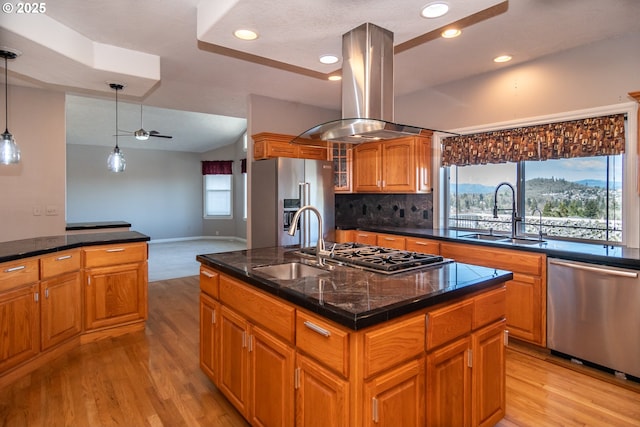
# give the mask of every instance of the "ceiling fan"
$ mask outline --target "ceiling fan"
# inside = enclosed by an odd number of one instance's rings
[[[131,131],[119,130],[121,132],[126,132],[126,135],[119,135],[122,136],[133,136],[137,139],[143,141],[147,141],[150,137],[165,138],[170,139],[174,137],[170,135],[164,135],[159,132],[155,130],[148,131],[143,128],[143,106],[144,105],[140,104],[140,114],[141,128],[135,131]]]

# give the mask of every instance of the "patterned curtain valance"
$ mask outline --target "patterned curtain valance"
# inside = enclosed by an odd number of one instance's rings
[[[581,157],[623,154],[625,147],[624,114],[607,116],[503,130],[444,138],[442,142],[442,166],[455,165],[459,166],[485,164]]]
[[[232,175],[232,167],[233,161],[202,161],[202,174],[205,175],[219,175],[217,174]]]

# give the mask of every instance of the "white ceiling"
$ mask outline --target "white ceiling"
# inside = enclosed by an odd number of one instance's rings
[[[340,64],[322,65],[316,59],[323,53],[341,54],[342,34],[367,21],[394,32],[396,46],[484,9],[502,4],[502,0],[446,0],[451,8],[450,14],[432,21],[419,17],[419,11],[429,0],[116,0],[57,0],[46,3],[46,14],[41,16],[12,13],[0,14],[0,45],[23,51],[21,57],[9,63],[10,83],[68,92],[68,143],[112,145],[115,124],[114,94],[105,81],[126,83],[120,94],[119,128],[133,130],[140,128],[140,103],[144,103],[144,128],[175,136],[172,140],[153,138],[143,144],[130,137],[120,139],[122,145],[201,152],[234,142],[244,132],[247,95],[255,94],[340,110],[340,83],[326,81],[326,75],[340,69]],[[462,36],[451,40],[436,38],[395,55],[395,92],[397,96],[528,61],[553,53],[640,30],[640,0],[510,0],[507,11],[464,28]],[[241,26],[256,30],[261,36],[254,42],[240,42],[231,36],[232,31]],[[505,52],[515,57],[509,64],[494,64],[492,58]]]

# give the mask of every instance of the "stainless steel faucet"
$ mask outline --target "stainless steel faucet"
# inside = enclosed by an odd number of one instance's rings
[[[532,214],[535,214],[537,211],[539,215],[539,234],[539,241],[542,242],[542,238],[543,234],[542,229],[542,213],[540,209],[539,208],[535,208],[532,212]]]
[[[498,202],[497,198],[498,192],[501,187],[506,185],[511,189],[512,195],[512,199],[511,232],[511,238],[513,239],[517,237],[517,223],[523,219],[518,216],[516,205],[516,193],[514,188],[509,182],[503,182],[498,184],[494,192],[494,198],[493,217],[498,219]]]
[[[318,237],[316,245],[316,255],[317,263],[320,267],[325,265],[324,261],[323,256],[330,256],[331,252],[325,250],[325,243],[323,237],[322,221],[322,217],[320,211],[313,206],[309,205],[305,205],[298,209],[293,218],[288,233],[290,236],[294,236],[298,225],[299,219],[301,215],[304,211],[309,210],[315,213],[317,217],[318,223]]]

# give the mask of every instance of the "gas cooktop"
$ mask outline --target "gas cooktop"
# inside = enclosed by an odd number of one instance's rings
[[[416,252],[355,243],[339,243],[334,246],[327,244],[327,249],[332,248],[332,255],[329,260],[337,261],[352,266],[358,266],[365,269],[382,273],[389,274],[404,272],[410,270],[437,266],[451,262],[452,260],[444,258],[439,255],[425,254]],[[306,254],[315,255],[316,251],[316,247],[301,248],[301,252]]]

